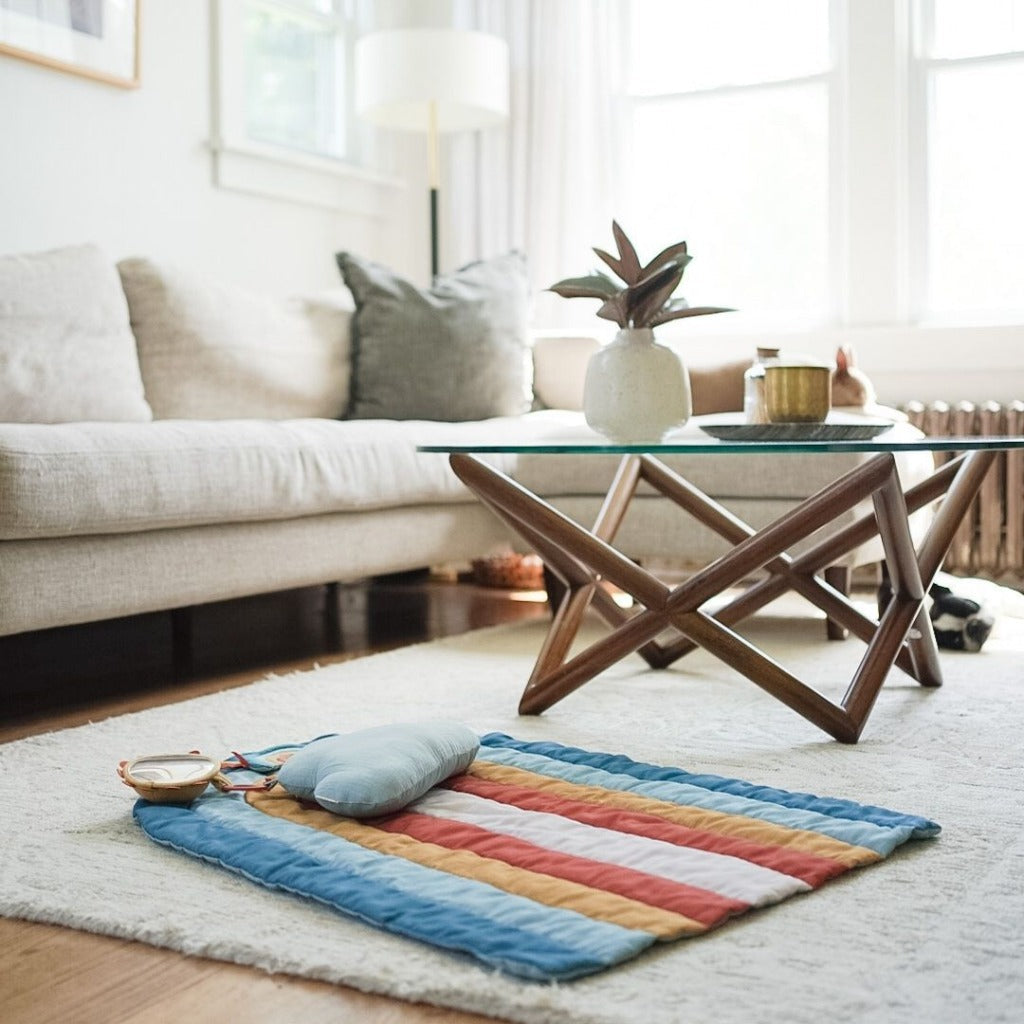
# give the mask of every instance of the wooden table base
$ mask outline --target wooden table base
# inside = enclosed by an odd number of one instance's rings
[[[653,668],[664,668],[699,645],[839,741],[856,743],[887,675],[894,663],[924,686],[940,686],[942,679],[934,635],[924,600],[954,535],[997,453],[976,450],[957,457],[904,495],[892,453],[882,453],[849,472],[758,532],[650,455],[625,455],[592,530],[587,530],[477,456],[465,453],[450,454],[451,468],[481,500],[511,525],[566,586],[519,706],[521,714],[539,714],[613,664],[637,650]],[[787,591],[796,591],[868,646],[841,703],[832,702],[729,628]],[[733,549],[673,589],[616,550],[611,544],[641,479],[731,543]],[[877,534],[882,543],[894,595],[878,622],[866,616],[818,575],[847,553]],[[785,551],[871,494],[875,510],[795,557]],[[613,628],[609,634],[570,659],[569,650],[591,604]],[[915,551],[907,515],[945,495],[921,547]],[[768,573],[712,615],[701,609],[708,600],[743,582],[761,568]],[[643,609],[632,614],[614,602],[605,580],[629,594]],[[679,637],[666,645],[654,639],[671,626]]]

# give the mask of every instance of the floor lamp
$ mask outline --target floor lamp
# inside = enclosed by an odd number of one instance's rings
[[[439,134],[478,129],[499,123],[507,117],[509,105],[509,60],[507,43],[498,37],[480,32],[449,29],[404,29],[372,33],[358,40],[355,48],[356,112],[365,119],[383,127],[428,133],[428,176],[430,196],[431,258],[432,279],[439,274],[438,196],[439,192]]]

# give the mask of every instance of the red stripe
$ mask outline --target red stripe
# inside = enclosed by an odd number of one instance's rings
[[[849,869],[845,865],[833,860],[794,850],[689,827],[665,820],[656,815],[553,795],[530,787],[513,785],[464,774],[449,779],[446,785],[453,790],[469,793],[526,810],[556,814],[582,823],[737,858],[784,873],[816,887]]]
[[[414,812],[401,812],[372,822],[377,828],[453,849],[466,850],[534,872],[578,883],[683,915],[709,927],[750,908],[747,902],[723,896],[714,892],[620,866],[562,853],[474,825]]]

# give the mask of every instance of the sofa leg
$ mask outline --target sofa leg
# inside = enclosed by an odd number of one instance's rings
[[[847,566],[829,566],[824,571],[824,581],[845,596],[850,595],[852,582],[852,569]],[[845,640],[849,631],[830,618],[826,622],[827,637],[831,640]]]
[[[176,679],[186,678],[191,674],[193,666],[193,609],[189,607],[173,608],[170,613],[172,668],[173,674]]]
[[[324,598],[323,621],[325,645],[330,651],[340,651],[342,647],[342,637],[341,618],[339,604],[339,586],[337,582],[330,582],[324,585]]]

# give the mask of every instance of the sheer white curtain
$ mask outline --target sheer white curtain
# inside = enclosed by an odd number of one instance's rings
[[[526,253],[535,297],[533,323],[543,327],[582,321],[589,311],[543,290],[560,278],[583,273],[596,263],[591,246],[611,246],[612,195],[616,169],[615,97],[620,63],[622,17],[619,0],[465,0],[454,8],[460,27],[475,28],[502,36],[509,42],[511,63],[510,121],[504,127],[449,140],[442,200],[444,204],[443,265],[456,266],[515,248]]]

